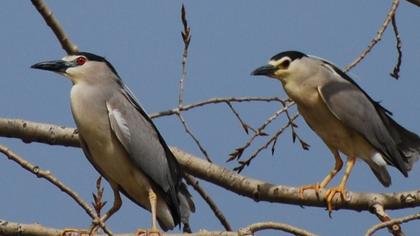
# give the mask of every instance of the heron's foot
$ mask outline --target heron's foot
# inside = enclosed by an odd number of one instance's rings
[[[60,236],[87,236],[91,235],[90,232],[91,231],[81,229],[69,228],[65,228],[60,234]]]
[[[317,196],[318,195],[320,191],[323,187],[318,183],[311,185],[304,185],[299,188],[299,196],[302,200],[304,197],[304,191],[313,189],[312,190],[316,191]]]
[[[327,209],[329,213],[330,218],[333,208],[333,204],[332,202],[336,194],[339,194],[341,198],[343,201],[347,201],[348,200],[346,197],[346,190],[344,185],[338,185],[327,190],[325,194],[325,198],[327,203]]]
[[[160,236],[162,235],[160,231],[157,227],[152,227],[152,228],[147,230],[143,229],[139,229],[137,230],[135,235],[138,236]]]

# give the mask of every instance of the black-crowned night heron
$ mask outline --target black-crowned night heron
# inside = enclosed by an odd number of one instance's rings
[[[163,230],[172,229],[182,222],[184,226],[184,231],[190,232],[189,221],[189,214],[195,210],[193,201],[182,179],[182,170],[158,130],[127,87],[123,83],[113,66],[103,57],[84,52],[80,52],[74,55],[65,56],[62,60],[48,61],[35,64],[31,68],[53,71],[69,78],[73,84],[71,91],[71,108],[78,130],[82,148],[87,158],[102,176],[106,178],[113,190],[115,199],[112,208],[100,218],[104,222],[122,206],[120,191],[134,202],[152,213],[152,228],[149,232],[159,232],[156,226],[156,218]]]
[[[335,195],[339,194],[344,199],[345,186],[356,159],[359,158],[366,162],[377,178],[387,188],[391,183],[391,178],[386,168],[387,165],[395,166],[406,178],[413,164],[420,156],[420,137],[402,127],[390,117],[391,113],[374,100],[364,91],[345,73],[328,61],[296,51],[286,51],[273,56],[268,64],[253,71],[251,75],[263,75],[280,80],[287,94],[297,105],[298,110],[308,124],[321,138],[332,152],[335,158],[335,166],[319,184],[303,186],[300,192],[303,197],[303,190],[312,189],[318,190],[325,188],[332,179],[342,167],[342,161],[339,154],[340,151],[348,157],[346,169],[343,177],[338,186],[328,189],[325,197],[330,214],[333,208],[331,203]]]

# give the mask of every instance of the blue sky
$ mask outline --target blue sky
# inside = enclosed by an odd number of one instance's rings
[[[185,87],[185,103],[191,103],[214,97],[239,96],[286,96],[279,82],[249,75],[252,70],[266,63],[271,56],[285,50],[298,50],[330,60],[342,67],[350,63],[369,42],[383,22],[391,3],[386,1],[184,1],[192,34],[188,67],[188,77]],[[89,51],[107,57],[149,113],[176,107],[178,99],[178,84],[181,73],[182,50],[180,13],[181,1],[46,1],[71,39],[82,51]],[[25,119],[74,127],[69,105],[70,81],[55,74],[29,69],[30,65],[40,61],[61,58],[65,53],[41,17],[29,1],[9,1],[2,2],[0,17],[2,23],[0,99],[1,117]],[[397,121],[414,132],[419,133],[420,103],[419,69],[420,53],[419,41],[420,32],[414,23],[420,21],[417,7],[402,1],[398,10],[397,20],[403,43],[403,62],[399,81],[390,78],[389,73],[397,60],[393,32],[388,28],[382,40],[369,56],[349,74],[373,97],[394,113]],[[87,227],[90,223],[88,216],[68,197],[47,182],[36,178],[5,158],[0,158],[0,184],[3,189],[0,199],[1,219],[25,223],[35,222],[52,227]],[[368,212],[337,211],[331,220],[324,209],[252,201],[213,185],[200,181],[223,211],[235,229],[260,221],[275,221],[291,224],[322,235],[360,235],[379,220]],[[327,148],[300,117],[297,122],[299,135],[311,145],[310,151],[305,151],[291,141],[290,132],[286,132],[279,140],[274,157],[267,151],[262,153],[242,174],[274,183],[295,186],[315,183],[322,179],[333,165],[333,158]],[[98,175],[85,158],[80,149],[34,144],[26,144],[16,139],[0,138],[0,142],[38,166],[52,171],[55,175],[89,201]],[[186,119],[215,162],[229,168],[235,167],[234,163],[225,163],[229,153],[246,142],[248,138],[232,113],[223,105],[212,105],[185,113]],[[395,168],[389,168],[394,183],[388,190],[379,183],[364,163],[358,162],[350,178],[348,186],[350,191],[389,192],[419,189],[420,167],[418,162],[408,178],[404,178]],[[138,227],[149,227],[151,214],[124,198],[123,207],[108,223],[114,232],[133,232]],[[175,117],[155,118],[156,124],[169,144],[194,154],[202,155]],[[256,128],[278,108],[278,104],[252,103],[235,106],[247,122]],[[197,206],[197,213],[191,217],[192,229],[222,230],[222,227],[202,199],[192,190]],[[418,222],[402,226],[407,235],[420,234],[420,228]],[[388,212],[393,217],[416,213],[415,208]],[[267,131],[272,133],[285,122],[281,119]],[[106,195],[108,202],[112,202],[112,193],[106,184]],[[262,138],[253,147],[253,151],[263,142]],[[389,235],[385,230],[375,235]]]

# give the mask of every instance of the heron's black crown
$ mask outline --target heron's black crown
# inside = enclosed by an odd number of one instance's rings
[[[113,66],[106,58],[92,53],[86,52],[77,52],[71,55],[81,55],[85,57],[90,61],[94,61],[103,62],[107,64],[107,66],[111,69],[113,73],[119,77],[119,76],[116,70]]]
[[[270,59],[274,61],[275,61],[280,59],[286,56],[290,58],[292,61],[296,59],[299,59],[303,57],[307,57],[307,55],[301,52],[297,51],[286,51],[277,54]]]

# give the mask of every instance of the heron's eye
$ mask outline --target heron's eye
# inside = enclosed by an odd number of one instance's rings
[[[80,65],[86,64],[84,63],[88,60],[86,58],[81,56],[82,57],[78,57],[76,60],[76,62],[79,66]]]
[[[282,69],[287,69],[288,68],[290,64],[290,60],[285,60],[278,66]]]

